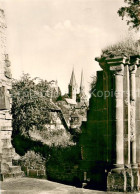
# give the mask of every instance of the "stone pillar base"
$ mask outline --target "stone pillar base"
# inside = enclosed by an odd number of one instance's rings
[[[117,191],[122,192],[130,192],[139,191],[139,175],[138,168],[125,168],[123,169],[113,169],[108,173],[107,180],[107,190],[110,191],[119,192]]]
[[[132,173],[132,169],[131,168],[127,168],[126,171],[126,190],[127,192],[131,192],[132,190],[133,178]]]
[[[139,191],[139,171],[138,167],[136,168],[132,168],[132,175],[133,179],[132,186],[132,191]]]
[[[115,191],[115,192],[117,191],[122,192],[126,191],[126,173],[124,167],[123,169],[117,168],[119,169],[113,169],[108,173],[107,180],[107,190],[110,191]]]

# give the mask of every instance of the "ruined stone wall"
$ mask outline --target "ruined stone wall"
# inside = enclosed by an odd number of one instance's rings
[[[10,63],[8,59],[8,56],[6,52],[6,26],[4,12],[3,10],[0,10],[0,49],[0,88],[0,115],[1,123],[0,121],[1,135],[1,139],[3,138],[4,134],[9,134],[9,137],[12,129],[11,124],[11,120],[12,118],[10,114],[9,114],[11,106],[11,100],[10,96],[9,91],[11,88],[11,79],[10,68],[9,70]]]
[[[96,86],[90,100],[87,122],[84,122],[82,126],[82,133],[81,138],[82,154],[81,169],[87,173],[87,178],[90,180],[89,183],[93,188],[101,189],[107,189],[111,191],[133,191],[139,189],[139,184],[138,165],[140,161],[139,147],[140,143],[139,139],[140,135],[139,121],[140,121],[139,107],[140,101],[140,93],[138,96],[138,90],[140,90],[140,66],[140,56],[133,56],[129,58],[119,56],[112,58],[102,58],[97,60],[103,70],[98,72],[97,73],[97,81]]]
[[[82,146],[82,153],[83,161],[81,161],[81,169],[83,169],[83,172],[87,172],[87,178],[89,178],[91,183],[92,184],[94,188],[105,189],[106,187],[106,183],[105,183],[107,176],[107,172],[106,172],[109,164],[114,162],[113,161],[115,156],[114,153],[113,139],[111,137],[114,133],[115,131],[112,130],[114,113],[113,110],[113,101],[111,101],[110,97],[105,99],[103,95],[101,94],[107,91],[113,91],[113,76],[110,74],[108,75],[102,71],[98,71],[97,74],[97,81],[96,86],[90,100],[90,107],[87,116],[87,122],[83,123],[82,130],[81,142]]]
[[[6,27],[4,11],[0,9],[0,158],[1,166],[0,164],[1,170],[1,178],[3,179],[8,177],[12,177],[16,175],[20,177],[22,173],[20,167],[17,166],[13,167],[12,164],[12,159],[15,155],[15,151],[11,144],[12,126],[12,117],[10,113],[12,102],[10,94],[11,84],[11,78],[10,63],[6,49]]]

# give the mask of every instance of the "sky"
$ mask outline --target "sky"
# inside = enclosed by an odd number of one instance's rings
[[[95,57],[99,57],[103,48],[120,40],[123,39],[128,32],[128,28],[125,21],[121,20],[116,11],[124,4],[124,0],[1,0],[5,11],[7,26],[7,48],[12,66],[12,70],[13,78],[20,78],[23,72],[28,73],[33,77],[39,77],[49,81],[54,80],[58,80],[58,83],[63,93],[67,92],[72,70],[74,67],[77,84],[80,85],[80,77],[81,71],[83,68],[84,76],[84,80],[87,93],[89,89],[89,84],[92,80],[91,78],[100,68],[98,64],[95,60]]]

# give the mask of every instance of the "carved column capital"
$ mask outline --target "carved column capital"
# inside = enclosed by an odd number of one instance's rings
[[[137,70],[137,67],[140,66],[140,59],[139,58],[134,56],[135,57],[130,57],[129,66],[130,75],[131,74],[135,74]]]
[[[124,65],[122,64],[114,66],[110,66],[110,71],[114,71],[114,74],[117,75],[123,76],[124,74]]]
[[[116,73],[114,74],[122,75],[123,77],[124,65],[128,60],[128,58],[124,56],[118,56],[114,57],[104,57],[100,58],[98,57],[94,59],[98,62],[99,62],[100,67],[105,71],[110,72],[108,71],[113,71]]]
[[[137,65],[136,64],[129,66],[130,75],[131,74],[135,74],[137,70]]]
[[[106,62],[108,66],[110,71],[113,71],[115,75],[118,75],[123,76],[124,74],[124,66],[126,63],[127,58],[125,57],[120,57],[122,56],[113,58],[108,58],[107,57]]]

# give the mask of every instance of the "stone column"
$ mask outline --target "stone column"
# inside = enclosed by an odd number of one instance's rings
[[[132,175],[132,190],[134,191],[139,189],[139,174],[138,165],[136,161],[136,114],[135,116],[136,110],[136,77],[135,77],[137,69],[137,65],[139,64],[139,59],[135,57],[131,57],[130,59],[132,66],[131,64],[129,68],[130,72],[130,106],[131,104],[130,113],[130,132],[131,150],[131,157]]]
[[[130,111],[130,134],[131,148],[131,152],[132,154],[131,159],[132,167],[136,165],[136,133],[135,118],[135,111],[136,95],[136,87],[135,76],[137,69],[137,65],[133,65],[129,67],[130,73],[130,102],[131,106]]]
[[[123,167],[124,163],[124,157],[123,134],[123,67],[121,71],[116,71],[115,76],[115,88],[116,100],[115,98],[116,102],[116,108],[115,106],[116,110],[116,163],[116,167]]]
[[[116,134],[116,160],[114,166],[117,168],[124,167],[124,136],[123,138],[124,133],[123,128],[124,130],[123,123],[124,125],[123,120],[123,81],[124,65],[123,64],[115,66],[110,66],[110,70],[115,72],[115,108],[114,106],[116,114],[115,115]]]
[[[115,114],[115,119],[111,118],[114,120],[116,133],[116,140],[115,144],[116,150],[116,156],[114,164],[115,169],[116,168],[123,168],[124,166],[124,129],[123,104],[123,81],[124,69],[124,65],[126,62],[126,57],[124,57],[118,56],[120,57],[110,58],[106,58],[105,61],[100,60],[97,58],[96,60],[100,62],[100,66],[101,66],[103,70],[108,72],[111,71],[114,73],[115,79],[115,84],[114,88],[115,92],[115,108],[114,106]]]
[[[124,65],[126,61],[126,58],[124,57],[120,57],[108,60],[107,59],[107,63],[108,63],[110,67],[110,71],[112,71],[114,72],[115,80],[114,88],[115,96],[115,106],[114,104],[115,117],[113,120],[113,121],[115,125],[116,137],[116,141],[114,142],[116,150],[116,155],[114,163],[114,168],[108,173],[107,182],[107,186],[109,191],[126,191],[126,174],[124,166],[124,109],[123,89],[123,85]]]
[[[129,169],[130,165],[130,83],[129,79],[130,80],[129,68],[128,64],[129,66],[129,61],[128,61],[124,68],[124,77],[123,84],[124,90],[123,88],[124,92],[123,94],[124,106],[124,163]]]

